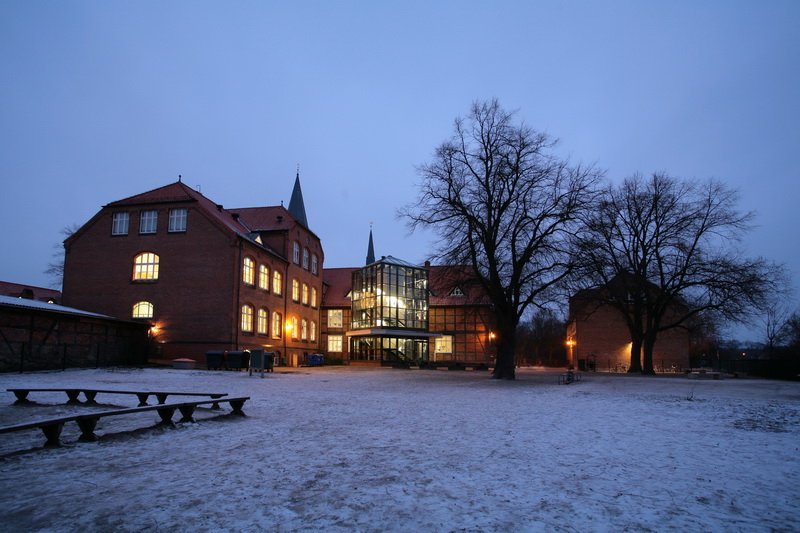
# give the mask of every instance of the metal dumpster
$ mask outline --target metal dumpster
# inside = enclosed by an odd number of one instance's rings
[[[224,351],[207,351],[205,354],[206,359],[206,363],[207,369],[222,369],[224,362]]]
[[[309,354],[308,357],[308,365],[311,366],[322,366],[324,363],[324,356],[321,354]]]
[[[225,362],[228,369],[240,370],[249,367],[250,352],[246,350],[241,351],[230,351],[226,353]]]

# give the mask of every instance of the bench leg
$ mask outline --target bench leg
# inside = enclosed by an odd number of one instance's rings
[[[98,440],[98,437],[93,433],[98,421],[98,417],[85,416],[87,417],[81,417],[77,419],[77,423],[81,431],[81,435],[78,440],[84,442],[92,442]]]
[[[232,414],[235,414],[241,416],[245,416],[245,415],[242,410],[243,405],[245,401],[246,400],[234,400],[229,402],[232,408]]]
[[[172,421],[172,417],[175,411],[175,406],[170,406],[168,407],[164,407],[157,410],[161,420],[160,424],[163,425],[174,426]]]
[[[150,393],[138,393],[136,394],[138,398],[140,403],[139,402],[138,406],[146,406],[148,405],[147,401],[149,394]]]
[[[78,397],[81,391],[79,390],[66,390],[66,395],[67,393],[68,399],[67,404],[79,404],[81,403]]]
[[[182,415],[180,422],[195,422],[193,415],[196,406],[190,405],[180,405],[179,409]]]
[[[96,391],[83,391],[86,399],[85,403],[88,405],[96,405],[97,403],[95,400],[97,393]]]
[[[158,393],[155,394],[155,395],[159,404],[165,404],[168,397],[168,394]]]
[[[40,427],[46,439],[45,446],[50,447],[55,447],[60,446],[60,435],[63,428],[63,423],[64,422],[46,425]]]
[[[13,392],[17,399],[14,403],[16,405],[28,403],[32,403],[27,398],[29,391],[13,391]]]

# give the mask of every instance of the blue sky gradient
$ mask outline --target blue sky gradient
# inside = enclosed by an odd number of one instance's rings
[[[64,226],[84,223],[106,203],[173,182],[178,177],[225,207],[287,204],[298,163],[310,226],[323,239],[327,266],[357,266],[364,261],[370,222],[374,223],[376,253],[422,263],[430,251],[428,234],[410,235],[394,212],[416,198],[417,165],[429,161],[436,146],[450,135],[454,118],[467,113],[472,100],[497,97],[505,108],[517,110],[527,124],[560,139],[558,150],[576,161],[597,163],[611,180],[661,170],[683,178],[719,178],[741,192],[741,209],[757,212],[756,225],[741,250],[786,264],[795,282],[800,278],[799,210],[800,178],[800,2],[675,1],[399,2],[278,2],[24,1],[0,1],[0,250],[0,280],[47,286],[45,271]]]

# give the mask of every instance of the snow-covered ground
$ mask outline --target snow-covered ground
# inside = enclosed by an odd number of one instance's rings
[[[78,443],[75,423],[65,425],[62,448],[44,448],[40,430],[0,435],[0,523],[4,531],[699,531],[800,531],[800,383],[744,379],[715,381],[588,374],[581,383],[557,386],[556,373],[523,368],[515,382],[489,380],[486,373],[329,367],[278,372],[263,378],[235,372],[159,369],[109,369],[0,375],[1,387],[61,387],[224,392],[252,397],[245,405],[246,418],[227,416],[205,409],[196,414],[198,422],[160,429],[156,412],[100,419],[97,443]],[[31,393],[34,406],[12,406],[13,394],[0,403],[0,426],[93,407],[64,405],[64,393]],[[101,408],[137,405],[136,397],[100,395]]]

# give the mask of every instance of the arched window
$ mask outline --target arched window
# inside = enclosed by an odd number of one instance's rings
[[[317,289],[313,287],[311,289],[311,301],[310,303],[312,307],[316,308],[317,306]]]
[[[141,301],[133,304],[132,315],[133,318],[145,319],[149,319],[153,318],[154,314],[154,307],[152,303],[147,301]]]
[[[269,275],[269,268],[265,265],[259,265],[258,288],[265,290],[269,290],[269,284],[270,280]]]
[[[280,296],[282,293],[282,276],[280,272],[274,269],[273,274],[273,294]]]
[[[299,334],[298,321],[297,317],[293,316],[291,319],[291,336],[293,339],[297,339]]]
[[[309,270],[309,250],[306,248],[304,248],[303,251],[302,265],[305,270]]]
[[[257,314],[257,333],[259,334],[266,335],[268,332],[268,320],[269,314],[267,309],[263,308],[259,308]]]
[[[312,320],[310,323],[310,341],[315,342],[316,340],[316,329],[317,325],[315,321]]]
[[[138,281],[148,281],[157,280],[159,276],[159,257],[157,254],[150,252],[144,252],[137,255],[134,259],[133,280]]]
[[[283,326],[282,321],[282,317],[281,313],[273,312],[272,319],[272,338],[281,338]]]
[[[243,282],[248,285],[255,285],[255,261],[249,257],[245,257],[243,261],[243,265],[242,276]]]
[[[293,244],[293,262],[296,264],[300,264],[300,245],[296,240]]]
[[[241,307],[241,329],[243,332],[252,333],[253,329],[254,310],[252,306],[246,304]]]
[[[305,318],[301,320],[301,340],[307,340],[308,336],[308,322]]]
[[[309,287],[306,283],[302,283],[302,304],[304,305],[308,305],[309,303]]]
[[[316,254],[312,254],[311,263],[311,270],[314,275],[318,274],[318,258]]]

